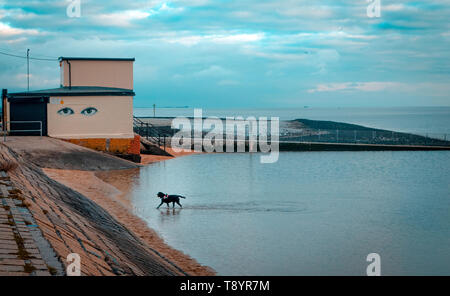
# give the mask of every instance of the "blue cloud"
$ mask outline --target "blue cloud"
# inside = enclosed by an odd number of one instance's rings
[[[300,1],[296,0],[270,1],[250,0],[244,1],[182,0],[173,1],[141,0],[130,2],[118,0],[82,1],[82,17],[78,19],[66,17],[67,1],[42,1],[0,0],[0,51],[23,55],[28,47],[34,56],[81,56],[136,57],[135,72],[136,106],[165,105],[185,105],[211,107],[297,106],[382,105],[450,105],[448,82],[450,78],[450,23],[450,3],[444,0],[416,1],[382,1],[382,18],[368,18],[366,14],[367,1],[353,0]],[[0,55],[0,81],[11,90],[23,90],[24,60]],[[32,88],[41,88],[58,84],[58,63],[32,61]],[[369,86],[390,85],[389,91],[375,89],[368,94],[363,87],[354,88],[351,93],[337,89],[333,92],[312,91],[325,85],[360,85]]]
[[[381,22],[379,23],[374,25],[376,29],[387,30],[395,30],[399,31],[406,30],[404,31],[415,30],[423,30],[424,28],[419,27],[415,27],[398,25],[393,23],[385,22]]]

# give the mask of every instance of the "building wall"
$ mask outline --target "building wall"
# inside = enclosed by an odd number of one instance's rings
[[[63,139],[66,141],[77,145],[96,150],[100,151],[109,152],[114,154],[127,155],[140,155],[140,136],[135,134],[134,138],[128,139],[102,138],[96,138],[74,139]]]
[[[120,88],[129,89],[133,89],[133,61],[107,61],[85,60],[70,60],[71,68],[71,86],[96,86]],[[69,67],[67,61],[65,60],[60,63],[61,69],[61,86],[69,86]]]
[[[133,97],[119,96],[87,96],[85,97],[62,97],[58,98],[52,97],[47,106],[48,128],[48,135],[52,137],[63,139],[134,139],[133,124]]]

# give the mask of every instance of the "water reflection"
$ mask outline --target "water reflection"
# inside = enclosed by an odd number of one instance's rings
[[[160,222],[163,223],[166,221],[171,220],[169,221],[174,222],[178,220],[179,218],[179,214],[180,214],[182,209],[180,208],[168,208],[161,210],[160,208],[159,213]]]
[[[132,202],[133,195],[133,191],[141,186],[141,179],[139,178],[140,172],[140,168],[136,168],[132,169],[121,170],[105,171],[99,171],[95,172],[95,176],[103,181],[112,185],[118,189],[121,193],[117,198],[121,201],[124,206],[130,209],[134,208],[133,207]]]

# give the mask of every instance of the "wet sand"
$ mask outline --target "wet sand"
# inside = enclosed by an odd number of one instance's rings
[[[161,161],[172,159],[174,157],[167,156],[153,155],[149,155],[141,154],[141,165],[145,165]],[[190,151],[186,151],[176,152],[171,148],[167,147],[166,150],[167,152],[175,157],[185,156],[198,153],[199,152]],[[163,147],[160,148],[164,149]]]
[[[89,171],[73,170],[51,169],[43,169],[46,174],[51,178],[67,186],[89,198],[107,211],[116,219],[125,226],[148,245],[190,275],[214,275],[215,273],[210,267],[203,266],[187,255],[168,246],[156,232],[148,227],[145,221],[136,216],[132,212],[133,209],[129,194],[132,185],[130,181],[139,173],[139,169],[133,169],[114,171]],[[147,164],[170,159],[174,157],[150,155],[142,155],[142,164]],[[184,152],[176,153],[168,147],[167,151],[176,157],[193,154],[195,152]]]

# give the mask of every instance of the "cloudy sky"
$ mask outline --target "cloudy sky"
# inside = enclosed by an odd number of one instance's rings
[[[300,107],[305,105],[317,107],[373,106],[450,106],[450,0],[409,1],[405,0],[381,0],[381,18],[367,17],[367,0],[289,0],[277,1],[255,0],[183,0],[165,1],[81,0],[81,18],[69,18],[65,11],[70,1],[0,0],[0,56],[0,87],[15,91],[26,90],[26,60],[4,54],[25,56],[27,47],[31,49],[31,58],[55,59],[60,56],[115,57],[135,57],[135,105],[139,107],[150,106],[155,102],[158,106],[225,107]],[[31,89],[59,87],[58,61],[31,60]]]

